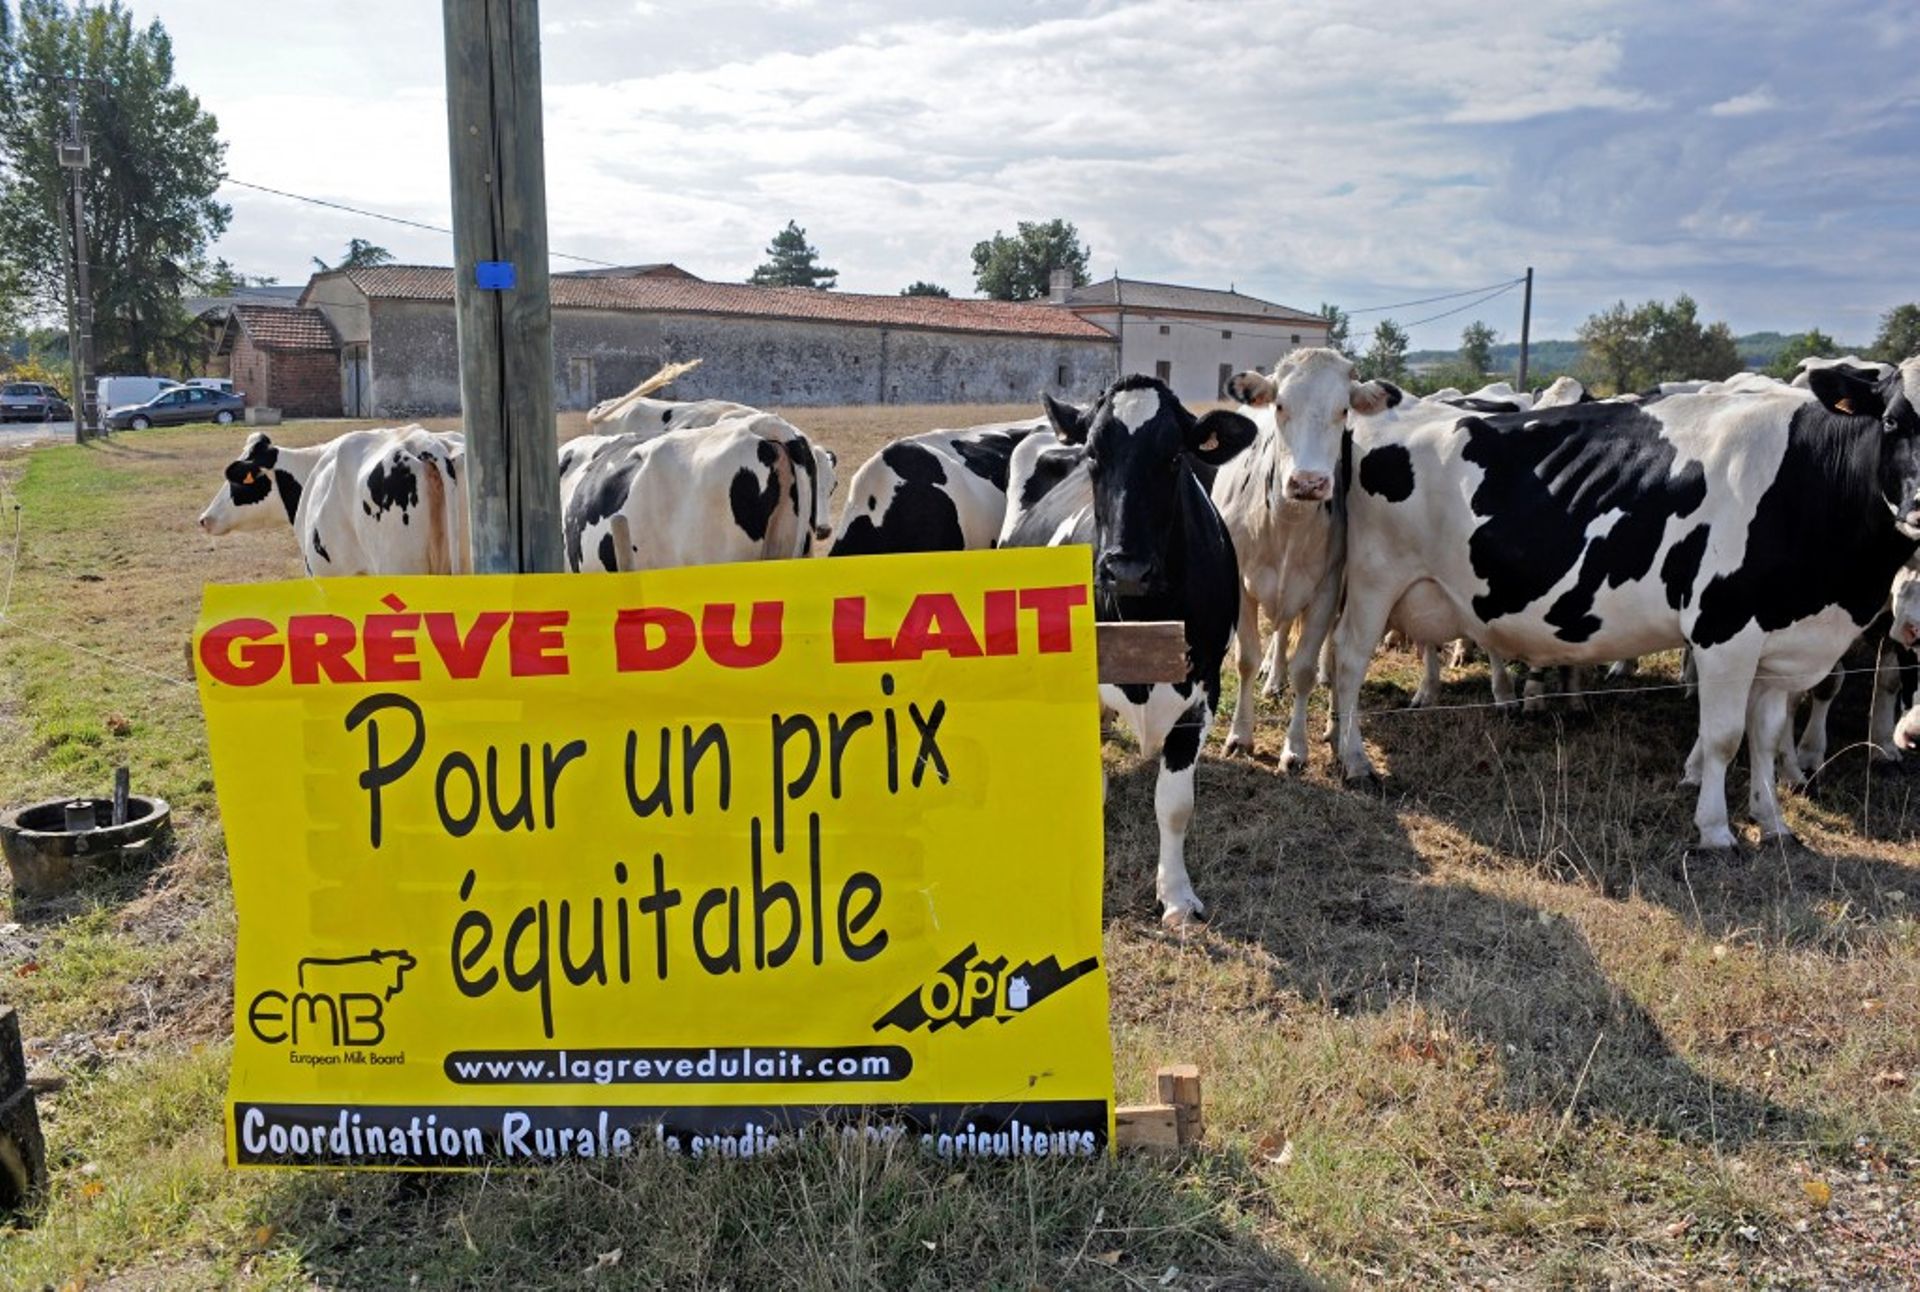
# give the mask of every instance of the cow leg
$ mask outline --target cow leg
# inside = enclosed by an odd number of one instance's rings
[[[1287,653],[1289,625],[1276,624],[1274,632],[1267,641],[1265,656],[1261,666],[1263,675],[1261,694],[1264,699],[1278,699],[1281,687],[1281,678],[1287,673],[1288,661]]]
[[[1337,747],[1343,774],[1349,780],[1377,779],[1377,775],[1367,755],[1358,725],[1359,693],[1367,669],[1399,593],[1369,601],[1355,596],[1350,586],[1347,602],[1334,635],[1335,651],[1334,719],[1338,730]]]
[[[1523,699],[1521,708],[1523,713],[1531,715],[1546,711],[1552,687],[1548,680],[1552,670],[1530,666],[1522,689]]]
[[[1739,650],[1730,644],[1714,650],[1696,652],[1699,693],[1699,733],[1694,754],[1689,757],[1689,772],[1695,774],[1699,788],[1695,819],[1702,850],[1725,851],[1737,847],[1730,825],[1725,792],[1726,772],[1744,733],[1749,698],[1757,667],[1757,650]],[[1761,746],[1769,768],[1767,792],[1772,793],[1770,769],[1773,745]]]
[[[1805,778],[1819,771],[1825,762],[1829,745],[1829,712],[1843,682],[1843,670],[1837,661],[1834,668],[1809,694],[1811,698],[1808,715],[1791,762],[1792,768],[1800,774],[1793,783],[1797,786],[1805,783]],[[1790,704],[1788,711],[1790,728],[1792,711]],[[1783,771],[1789,764],[1783,762]]]
[[[1328,632],[1320,645],[1316,681],[1319,687],[1328,688],[1332,686],[1335,674],[1334,661],[1334,644],[1332,634]],[[1338,608],[1336,591],[1334,603],[1329,612],[1329,617]]]
[[[1516,701],[1512,678],[1507,659],[1490,648],[1487,652],[1491,690],[1495,703],[1505,708],[1510,708]]]
[[[1171,928],[1204,918],[1205,910],[1193,890],[1184,857],[1184,839],[1194,811],[1195,764],[1208,722],[1204,692],[1199,692],[1168,734],[1161,751],[1161,764],[1156,784],[1155,803],[1161,841],[1155,889],[1163,908],[1162,922]]]
[[[1607,680],[1615,682],[1627,680],[1635,676],[1638,669],[1638,658],[1630,658],[1613,662],[1609,667],[1605,675]]]
[[[1304,770],[1308,761],[1307,729],[1309,702],[1318,675],[1323,668],[1333,618],[1338,608],[1338,589],[1336,580],[1326,579],[1317,591],[1301,619],[1300,634],[1289,665],[1289,683],[1292,693],[1289,723],[1280,765],[1284,772],[1292,773]]]
[[[1901,717],[1899,705],[1901,687],[1900,664],[1895,652],[1898,648],[1883,643],[1873,673],[1868,732],[1870,761],[1875,764],[1902,762],[1901,750],[1893,738]]]
[[[1750,697],[1747,716],[1750,775],[1749,812],[1760,828],[1762,842],[1790,841],[1793,837],[1780,808],[1775,773],[1777,755],[1786,742],[1792,693],[1776,686],[1755,686]]]
[[[1440,652],[1438,645],[1422,644],[1420,648],[1423,672],[1422,681],[1411,698],[1408,707],[1417,709],[1435,706],[1439,698],[1442,685]]]
[[[1254,597],[1243,588],[1240,594],[1240,609],[1235,641],[1235,654],[1238,680],[1229,732],[1224,748],[1225,756],[1252,756],[1254,749],[1255,700],[1254,691],[1255,675],[1261,661],[1261,644],[1259,636],[1259,606]],[[1279,626],[1274,635],[1277,641],[1284,632],[1284,626]]]
[[[1449,666],[1457,669],[1464,667],[1471,661],[1474,651],[1474,644],[1468,637],[1456,638],[1452,645],[1448,662]]]

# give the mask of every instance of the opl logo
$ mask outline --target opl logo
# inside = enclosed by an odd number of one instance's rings
[[[335,1048],[360,1048],[378,1045],[386,1038],[385,1003],[402,990],[405,974],[416,966],[416,959],[406,950],[375,950],[363,955],[333,958],[307,957],[296,962],[297,989],[291,994],[271,989],[255,995],[247,1010],[247,1024],[254,1037],[267,1044],[323,1045]]]
[[[1071,982],[1099,967],[1094,956],[1063,969],[1055,956],[1010,966],[1005,955],[989,960],[979,956],[976,944],[971,944],[873,1025],[876,1032],[890,1026],[910,1032],[925,1024],[931,1032],[953,1023],[963,1028],[988,1019],[1004,1023],[1036,1005]]]

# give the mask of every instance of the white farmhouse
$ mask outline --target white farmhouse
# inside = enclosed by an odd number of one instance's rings
[[[1225,381],[1235,373],[1253,368],[1269,370],[1290,350],[1326,344],[1327,320],[1317,315],[1236,292],[1118,278],[1075,288],[1067,271],[1056,271],[1049,299],[1119,338],[1119,374],[1150,374],[1167,383],[1182,401],[1191,404],[1223,400]]]

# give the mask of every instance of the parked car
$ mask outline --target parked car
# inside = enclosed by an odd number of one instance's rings
[[[53,386],[37,382],[9,382],[0,388],[0,422],[13,421],[66,421],[72,419],[71,407]]]
[[[241,397],[199,387],[179,386],[161,393],[146,403],[112,410],[104,420],[111,429],[144,429],[158,425],[172,425],[208,421],[223,425],[231,423],[245,415],[245,403]]]
[[[187,380],[184,384],[191,387],[197,387],[215,390],[227,394],[236,394],[233,382],[230,378],[205,377],[195,377]]]
[[[145,376],[116,376],[99,376],[96,386],[96,406],[105,413],[121,408],[145,403],[167,390],[176,388],[181,384],[165,377]]]

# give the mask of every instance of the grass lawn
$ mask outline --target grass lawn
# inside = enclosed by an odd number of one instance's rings
[[[878,1149],[807,1152],[751,1164],[648,1159],[532,1174],[229,1173],[219,1131],[231,1019],[232,908],[202,723],[183,654],[203,583],[297,576],[291,531],[207,539],[193,525],[245,431],[196,427],[0,454],[0,636],[0,804],[106,788],[115,765],[176,807],[177,845],[164,863],[51,904],[13,903],[0,917],[0,999],[22,1011],[32,1072],[66,1082],[40,1099],[55,1187],[37,1224],[0,1234],[0,1287],[1046,1287],[1051,1288],[1899,1286],[1920,1282],[1920,1211],[1911,1200],[1920,1126],[1920,775],[1867,773],[1862,684],[1850,685],[1834,713],[1835,761],[1787,813],[1805,845],[1716,863],[1687,858],[1694,796],[1676,782],[1692,733],[1690,703],[1677,691],[1594,698],[1589,711],[1515,722],[1482,707],[1485,664],[1450,672],[1442,711],[1402,711],[1417,674],[1411,655],[1384,653],[1362,698],[1384,792],[1344,790],[1324,746],[1298,779],[1275,773],[1283,709],[1264,712],[1255,761],[1203,760],[1188,861],[1213,923],[1185,935],[1162,932],[1153,905],[1153,768],[1112,746],[1105,906],[1119,1095],[1142,1099],[1156,1063],[1196,1061],[1206,1080],[1208,1144],[1180,1161],[943,1165]],[[1028,415],[1024,408],[797,410],[794,421],[840,453],[842,484],[872,448],[900,432]],[[274,432],[285,443],[313,443],[343,426],[304,422]],[[1674,660],[1658,659],[1631,686],[1673,682]]]

